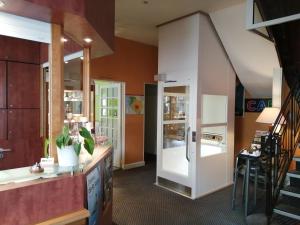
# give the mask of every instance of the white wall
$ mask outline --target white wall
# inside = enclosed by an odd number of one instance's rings
[[[158,60],[158,74],[166,74],[166,79],[169,81],[176,81],[169,84],[172,85],[176,85],[176,82],[182,85],[189,85],[189,92],[190,96],[189,101],[189,124],[191,128],[191,131],[196,131],[196,116],[197,98],[196,100],[197,92],[198,68],[198,61],[199,29],[199,14],[194,15],[161,27],[159,27],[159,37]],[[162,86],[163,82],[158,82],[158,99],[157,134],[158,138],[157,153],[157,167],[158,175],[164,176],[166,173],[162,172],[160,167],[161,161],[161,154],[160,154],[162,139],[161,141],[162,133],[162,94],[163,90]],[[196,145],[195,143],[191,143],[191,138],[190,141],[191,161],[190,165],[194,164],[194,157]],[[179,178],[179,180],[174,176],[173,181],[177,182],[181,179],[185,184],[187,186],[191,186],[191,179]]]
[[[168,24],[159,28],[159,55],[158,72],[167,75],[167,80],[186,83],[190,85],[190,115],[189,122],[191,127],[191,131],[197,131],[197,142],[190,142],[191,156],[190,170],[191,172],[190,186],[192,187],[192,197],[195,198],[216,190],[228,185],[232,182],[234,139],[233,140],[234,122],[235,74],[225,53],[207,16],[200,14],[196,14]],[[228,96],[228,125],[227,134],[228,152],[209,157],[200,159],[200,142],[202,94],[223,95]],[[161,115],[162,105],[162,86],[163,82],[159,82],[158,91],[158,145],[157,149],[158,163],[158,174],[159,176],[160,153],[161,149],[159,145],[161,143],[162,121]],[[172,180],[177,182],[176,177]],[[171,84],[177,84],[172,82]]]
[[[228,55],[241,82],[252,97],[272,97],[272,83],[273,69],[280,67],[275,47],[273,43],[266,39],[252,32],[246,30],[246,3],[232,6],[209,14],[213,22],[225,48]]]
[[[167,80],[186,81],[186,80],[195,81],[198,67],[198,40],[199,30],[198,32],[199,23],[198,14],[190,17],[177,21],[161,27],[159,27],[159,37],[158,60],[158,73],[161,74],[162,73],[167,74]]]
[[[198,68],[199,72],[198,89],[197,127],[198,140],[197,145],[197,158],[199,159],[197,165],[197,185],[196,195],[201,196],[228,185],[232,183],[234,148],[234,118],[235,96],[235,73],[226,54],[210,21],[206,16],[202,15],[200,17],[199,33],[199,59]],[[227,152],[203,158],[200,157],[200,145],[202,121],[201,122],[202,105],[201,101],[204,94],[215,95],[222,95],[228,97],[227,112]]]

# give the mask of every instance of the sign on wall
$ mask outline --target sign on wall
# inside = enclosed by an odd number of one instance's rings
[[[245,112],[262,112],[265,107],[272,107],[272,99],[270,98],[267,98],[263,99],[245,99]]]
[[[89,221],[89,225],[99,225],[100,223],[100,212],[102,200],[101,187],[101,180],[100,165],[99,165],[94,169],[86,176],[87,182],[87,193],[88,209],[90,213]]]

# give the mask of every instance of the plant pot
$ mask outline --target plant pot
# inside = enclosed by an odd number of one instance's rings
[[[76,154],[73,146],[66,146],[62,148],[61,149],[57,147],[58,162],[59,166],[63,167],[67,167],[76,166],[79,164],[79,160],[77,155]]]

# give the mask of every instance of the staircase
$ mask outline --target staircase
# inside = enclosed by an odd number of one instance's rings
[[[300,156],[295,156],[296,150],[299,149],[300,137],[300,82],[297,82],[291,90],[282,107],[263,148],[267,156],[266,169],[267,182],[266,195],[266,212],[270,223],[273,213],[281,216],[288,217],[294,220],[299,220],[294,224],[300,224]],[[290,170],[291,166],[295,161],[296,169]]]
[[[293,160],[296,161],[296,170],[292,170],[288,171],[287,176],[289,180],[289,185],[287,185],[280,190],[280,195],[281,195],[277,205],[275,207],[273,211],[278,214],[280,215],[289,217],[300,221],[300,157],[294,157]]]

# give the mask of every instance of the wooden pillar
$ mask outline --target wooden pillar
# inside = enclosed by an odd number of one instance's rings
[[[64,105],[63,101],[64,83],[64,76],[63,69],[64,65],[63,58],[63,51],[62,32],[62,25],[52,24],[52,36],[51,43],[49,46],[49,136],[50,144],[49,148],[50,152],[50,156],[55,158],[57,162],[57,153],[55,140],[57,136],[61,133],[63,127],[64,117]]]
[[[85,47],[83,50],[83,91],[83,116],[88,118],[89,120],[90,118],[90,95],[91,91],[90,84],[91,80],[90,75],[90,62],[91,58],[90,49],[89,47]]]

